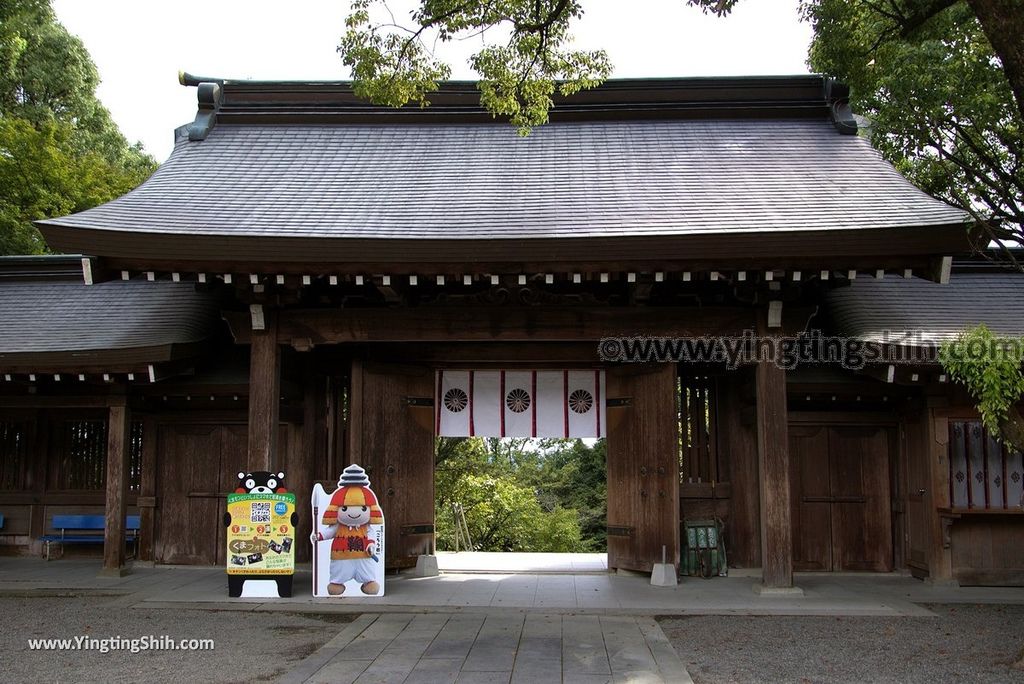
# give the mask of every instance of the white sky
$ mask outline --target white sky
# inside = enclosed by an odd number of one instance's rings
[[[196,75],[227,78],[341,80],[350,77],[336,52],[348,9],[348,0],[213,0],[197,3],[162,0],[53,0],[58,19],[83,40],[99,69],[102,81],[98,94],[130,141],[139,140],[161,162],[171,151],[174,128],[193,119],[196,109],[195,89],[178,86],[177,73],[180,68]],[[811,34],[810,26],[798,21],[797,0],[744,0],[726,20],[705,16],[680,0],[590,0],[584,3],[587,13],[575,32],[577,46],[584,49],[607,49],[618,77],[779,74],[807,73],[806,56]],[[479,39],[456,44],[440,54],[453,65],[453,78],[474,78],[464,61],[479,45]],[[413,0],[391,0],[396,16],[416,4]]]

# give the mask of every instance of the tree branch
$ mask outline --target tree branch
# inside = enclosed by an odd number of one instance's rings
[[[513,20],[513,25],[518,32],[527,33],[536,33],[551,27],[561,16],[565,11],[568,5],[569,0],[558,0],[557,4],[544,20],[539,18],[533,23],[521,23]],[[540,2],[538,0],[537,4],[539,8]]]

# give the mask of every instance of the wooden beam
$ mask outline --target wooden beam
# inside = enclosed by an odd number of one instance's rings
[[[268,309],[264,314],[265,331],[252,331],[251,338],[247,467],[251,470],[270,470],[276,466],[276,454],[278,443],[278,430],[280,410],[280,348],[277,337],[277,312]]]
[[[416,346],[416,361],[443,368],[478,367],[482,363],[502,363],[503,367],[526,366],[533,368],[564,368],[566,364],[587,367],[601,367],[596,345],[592,342],[573,343],[559,342],[522,342],[512,343],[473,342],[469,343],[423,343]],[[409,346],[403,343],[379,343],[365,350],[367,360],[386,362],[409,355]]]
[[[789,455],[785,371],[770,361],[757,363],[755,371],[757,442],[760,494],[761,541],[763,578],[762,587],[768,590],[790,589],[793,585],[792,574],[792,530],[790,502]],[[766,313],[758,323],[759,334],[765,337],[768,333]]]
[[[357,342],[542,341],[597,341],[605,337],[626,337],[640,335],[687,337],[707,335],[739,335],[753,323],[750,310],[722,307],[666,307],[646,308],[569,306],[558,308],[460,306],[462,307],[377,308],[330,310],[291,310],[280,313],[277,338],[281,344],[291,344],[292,339],[308,339],[315,345]],[[248,314],[240,312],[223,312],[237,343],[248,343],[253,335]]]
[[[129,472],[129,441],[130,415],[126,402],[121,402],[110,406],[108,410],[108,429],[106,471],[104,547],[104,558],[101,576],[112,577],[120,577],[126,574],[125,561],[125,529]]]

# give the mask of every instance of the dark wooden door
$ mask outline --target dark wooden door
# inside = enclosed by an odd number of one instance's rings
[[[222,526],[219,518],[222,513],[220,456],[221,450],[221,427],[214,425],[162,425],[159,430],[157,491],[159,506],[156,513],[155,557],[158,562],[172,564],[215,564],[218,559],[218,530]]]
[[[793,551],[794,569],[804,571],[831,571],[833,567],[831,538],[832,534],[829,462],[829,432],[825,426],[792,426],[789,431],[792,522],[793,528]]]
[[[426,367],[354,362],[352,372],[351,459],[366,469],[373,489],[378,496],[385,516],[385,547],[387,568],[412,567],[420,554],[431,553],[434,524],[434,439],[432,398],[434,394],[434,370]]]
[[[893,547],[890,487],[889,429],[881,426],[794,426],[790,431],[791,464],[790,477],[793,504],[794,569],[806,571],[891,571],[893,564]]]
[[[607,381],[609,402],[607,447],[608,547],[608,567],[649,572],[655,562],[660,562],[664,545],[669,561],[679,565],[679,502],[677,392],[675,365],[661,364],[652,367],[632,366],[609,369]]]
[[[889,440],[888,429],[877,427],[835,427],[830,430],[829,438],[831,473],[833,558],[833,567],[837,570],[868,571],[885,572],[893,569],[893,548],[890,491]]]

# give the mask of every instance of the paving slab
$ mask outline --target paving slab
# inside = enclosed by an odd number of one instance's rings
[[[568,616],[557,614],[529,614],[500,611],[478,615],[448,614],[384,614],[372,617],[362,616],[281,679],[288,682],[341,682],[351,684],[544,684],[614,682],[652,684],[692,684],[667,638],[653,619],[622,616]]]
[[[523,614],[513,615],[500,613],[487,616],[477,636],[462,668],[463,673],[470,672],[503,672],[510,676],[516,657],[524,622]]]
[[[586,674],[611,675],[611,669],[600,621],[588,616],[565,616],[562,621],[562,653],[563,673]]]
[[[455,615],[450,617],[437,636],[423,654],[424,659],[440,658],[447,659],[457,658],[463,660],[467,657],[486,618],[486,615]]]

